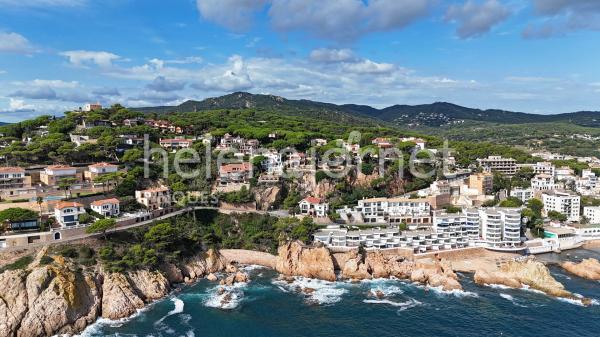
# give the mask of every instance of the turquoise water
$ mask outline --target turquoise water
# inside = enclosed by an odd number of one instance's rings
[[[134,317],[121,322],[102,321],[88,328],[82,336],[184,336],[188,337],[211,336],[466,336],[598,336],[600,329],[600,305],[583,307],[577,303],[558,300],[533,291],[478,286],[472,282],[472,274],[459,274],[465,292],[444,293],[404,282],[392,280],[376,280],[352,284],[343,282],[333,283],[298,278],[293,284],[277,281],[277,273],[266,269],[247,268],[252,280],[249,284],[229,289],[233,295],[228,309],[218,308],[221,304],[214,282],[202,281],[195,285],[181,288],[168,298],[155,303]],[[552,274],[571,291],[595,299],[600,299],[600,283],[581,279],[565,273],[557,267],[551,267]],[[579,250],[570,253],[570,258],[589,256],[600,257],[599,252]],[[297,286],[314,288],[315,292],[307,295],[296,290]],[[384,299],[378,299],[369,294],[378,289],[386,295]],[[567,258],[564,254],[560,256],[548,255],[549,260]]]

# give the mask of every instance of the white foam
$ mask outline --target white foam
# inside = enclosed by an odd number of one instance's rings
[[[514,299],[514,297],[508,294],[500,293],[499,296],[511,302],[513,305],[521,307],[526,307],[528,306],[518,303],[519,302]]]
[[[403,302],[396,302],[389,300],[384,299],[382,300],[374,300],[367,299],[363,300],[364,303],[373,304],[381,304],[390,305],[396,307],[400,307],[400,311],[401,311],[415,307],[422,304],[422,303],[414,299],[411,299],[407,301]]]
[[[457,289],[451,290],[444,290],[441,286],[439,287],[430,287],[428,288],[432,290],[438,294],[448,295],[452,295],[456,297],[478,297],[478,294],[473,292],[466,291]]]
[[[341,301],[343,295],[349,291],[343,288],[349,285],[341,282],[332,282],[301,277],[294,277],[294,281],[290,283],[280,280],[273,280],[272,283],[277,286],[285,289],[289,292],[302,292],[308,302],[311,303],[323,305],[332,304]],[[307,293],[303,292],[304,289],[313,289],[314,291]]]
[[[167,317],[180,313],[182,313],[184,309],[184,303],[181,299],[174,297],[170,300],[174,303],[175,307],[164,316],[154,323],[154,325],[160,325]]]
[[[139,309],[131,316],[115,320],[100,317],[92,324],[87,326],[80,334],[72,335],[72,337],[87,337],[96,336],[100,333],[102,326],[117,327],[121,327],[125,323],[137,317],[141,314],[149,309],[153,303],[149,304],[143,308]]]
[[[244,289],[247,285],[247,283],[236,283],[231,286],[217,286],[208,290],[207,296],[203,303],[205,306],[209,307],[218,308],[226,310],[231,310],[237,308],[241,303],[244,297],[243,287]],[[224,289],[223,293],[219,295],[219,289]]]
[[[499,284],[484,284],[485,286],[496,289],[512,289],[512,288],[505,285]]]

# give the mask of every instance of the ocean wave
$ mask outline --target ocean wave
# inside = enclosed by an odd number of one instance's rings
[[[505,285],[499,284],[483,284],[487,287],[493,288],[496,289],[514,289]]]
[[[344,288],[347,284],[340,282],[332,282],[301,277],[294,277],[294,281],[290,283],[282,280],[273,279],[272,283],[279,288],[287,290],[286,292],[296,292],[304,294],[307,302],[313,304],[326,305],[336,303],[341,301],[343,295],[349,291]],[[308,291],[304,291],[307,289],[311,289]]]
[[[423,304],[423,303],[411,298],[407,301],[403,302],[397,302],[389,300],[383,299],[379,300],[367,299],[363,300],[364,303],[373,304],[381,304],[390,305],[396,307],[400,307],[399,311],[401,311],[409,309]]]
[[[227,310],[231,310],[237,308],[241,303],[244,298],[244,294],[243,289],[247,287],[247,283],[236,283],[231,286],[218,286],[208,289],[205,300],[203,302],[204,305],[208,307],[217,308]]]
[[[174,297],[170,299],[174,304],[175,307],[164,316],[154,323],[155,327],[161,324],[167,317],[177,314],[182,313],[184,309],[184,301],[176,297]]]
[[[518,301],[514,299],[514,297],[508,294],[502,293],[500,293],[499,296],[511,302],[513,305],[521,307],[525,307],[526,308],[527,306],[520,303]]]
[[[417,283],[412,283],[412,285],[418,288],[426,290],[430,290],[439,295],[450,295],[461,298],[466,297],[477,297],[480,296],[476,293],[468,291],[456,289],[452,290],[444,290],[443,287],[439,286],[440,287],[434,287]]]
[[[361,284],[371,287],[369,291],[372,294],[381,293],[385,296],[390,296],[399,294],[403,294],[404,292],[398,285],[398,281],[391,279],[377,278],[379,279],[363,280],[362,279]]]
[[[139,309],[132,315],[128,317],[123,318],[114,320],[109,319],[100,317],[92,324],[87,326],[81,333],[68,336],[75,337],[87,337],[98,336],[102,330],[103,327],[106,326],[113,328],[117,328],[122,326],[126,323],[136,318],[145,312],[150,309],[155,302],[147,305],[143,308]],[[124,336],[135,337],[138,335],[132,334],[121,334],[118,336]],[[61,336],[62,335],[57,335],[53,337]]]

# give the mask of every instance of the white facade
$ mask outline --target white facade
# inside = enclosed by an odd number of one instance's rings
[[[85,209],[81,204],[73,202],[59,202],[56,206],[54,210],[54,214],[55,218],[59,224],[62,228],[66,228],[80,225],[79,224],[79,216],[86,213]]]
[[[531,199],[534,197],[534,193],[532,189],[530,188],[515,188],[511,190],[510,195],[510,196],[518,199],[522,201],[520,202],[526,203]]]
[[[512,158],[504,158],[500,156],[490,156],[487,158],[481,159],[477,159],[479,165],[489,170],[493,171],[498,172],[504,175],[514,175],[517,171],[517,167],[516,160]]]
[[[521,213],[519,208],[479,208],[479,213],[481,224],[481,238],[491,247],[516,246],[520,244],[521,218]]]
[[[316,217],[326,217],[329,210],[329,204],[321,201],[321,199],[310,197],[304,199],[299,202],[300,214],[305,215]]]
[[[537,162],[533,167],[534,173],[537,174],[543,174],[553,176],[555,175],[555,166],[550,162]]]
[[[555,211],[560,213],[566,215],[568,221],[579,221],[580,217],[580,196],[571,192],[565,191],[550,191],[542,193],[542,199],[544,206],[544,211],[546,216],[550,211]]]
[[[91,203],[90,208],[94,211],[106,217],[115,217],[119,216],[120,212],[120,204],[119,200],[115,199],[107,199],[95,201]]]
[[[583,215],[588,219],[591,224],[600,224],[600,206],[588,206],[584,207],[584,213]]]
[[[272,151],[261,154],[266,158],[261,162],[262,167],[266,170],[267,174],[272,175],[281,175],[283,172],[283,165],[282,158],[281,154],[275,151],[270,152]]]
[[[553,176],[546,174],[539,174],[535,176],[534,176],[531,181],[531,186],[533,190],[538,191],[547,191],[555,189],[556,186],[555,181]]]

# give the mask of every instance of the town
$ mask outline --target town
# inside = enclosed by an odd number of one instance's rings
[[[368,139],[340,139],[312,138],[298,146],[303,152],[290,147],[264,148],[260,140],[226,132],[216,136],[192,126],[130,112],[118,106],[106,110],[99,104],[88,104],[66,114],[75,125],[67,131],[72,150],[93,148],[106,141],[97,130],[116,128],[121,131],[112,144],[116,152],[112,161],[0,167],[0,217],[1,223],[0,250],[63,242],[105,232],[143,225],[199,207],[236,212],[256,212],[282,217],[310,218],[320,228],[312,235],[315,243],[324,245],[335,251],[345,251],[359,247],[371,250],[405,249],[417,254],[482,246],[489,250],[535,254],[581,247],[585,241],[600,239],[600,158],[580,157],[543,152],[531,153],[531,160],[524,162],[497,155],[488,155],[459,165],[455,157],[460,151],[446,155],[437,142],[433,147],[426,138],[409,135],[396,137],[376,135]],[[217,164],[207,200],[191,202],[201,191],[188,189],[179,179],[168,176],[141,177],[142,166],[149,164],[150,159],[143,156],[148,130],[155,133],[152,151],[162,150],[166,157],[182,151],[200,149],[227,159]],[[331,202],[329,197],[339,186],[331,186],[330,181],[344,182],[346,174],[371,186],[383,183],[385,174],[377,171],[377,165],[387,169],[403,158],[402,150],[412,155],[416,164],[433,168],[447,167],[448,171],[423,180],[414,189],[357,198],[355,203]],[[7,134],[0,134],[0,148],[6,150],[2,160],[9,164],[12,150],[51,137],[48,123],[58,121],[53,117],[35,125],[21,140]],[[285,183],[290,191],[283,202],[260,200],[260,193],[249,193],[256,190],[278,192]],[[262,136],[273,144],[282,136],[277,130]],[[131,181],[143,179],[149,182],[141,188]],[[427,152],[428,156],[414,155]]]

